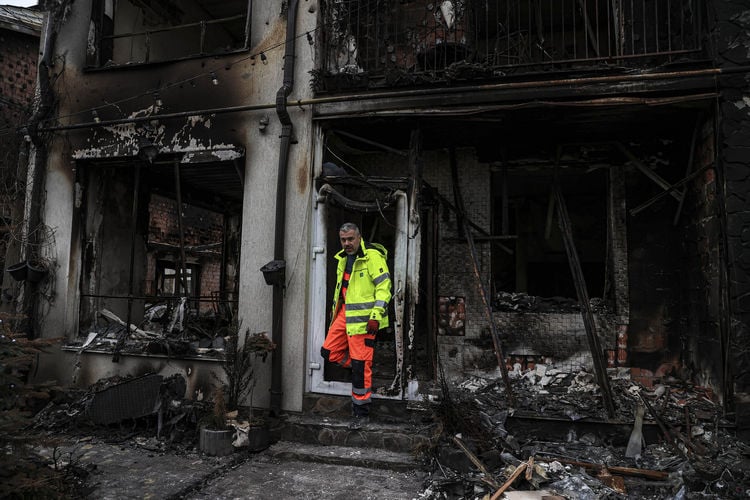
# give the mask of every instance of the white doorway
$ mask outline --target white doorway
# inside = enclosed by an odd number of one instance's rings
[[[345,381],[332,379],[326,376],[326,367],[320,353],[320,348],[325,339],[329,318],[328,301],[331,291],[327,285],[328,267],[334,265],[333,252],[328,249],[337,248],[329,241],[331,232],[331,219],[328,206],[317,193],[312,201],[312,235],[311,256],[310,303],[307,375],[306,385],[308,392],[338,395],[351,395],[351,384]],[[392,259],[390,270],[393,289],[392,293],[391,326],[393,330],[393,341],[387,344],[394,349],[392,360],[392,380],[388,381],[387,391],[377,391],[375,398],[402,399],[404,395],[404,354],[406,295],[408,276],[410,222],[408,215],[409,210],[406,194],[398,190],[396,194],[397,201],[387,217],[387,222],[393,229],[392,247],[387,249]],[[364,236],[367,237],[367,231],[363,230]]]

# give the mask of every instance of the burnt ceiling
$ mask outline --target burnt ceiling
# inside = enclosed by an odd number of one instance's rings
[[[193,164],[187,163],[179,164],[180,184],[182,197],[185,202],[222,212],[231,212],[238,211],[242,205],[244,170],[241,162],[229,161]],[[153,189],[162,194],[172,197],[176,194],[174,163],[158,161],[148,167],[149,181]]]
[[[640,148],[652,147],[658,150],[666,144],[688,144],[698,115],[707,107],[706,103],[687,104],[654,107],[644,106],[606,106],[568,108],[561,106],[485,113],[459,117],[413,118],[390,119],[378,118],[338,120],[329,124],[331,129],[344,131],[372,142],[404,152],[408,151],[411,130],[418,126],[423,130],[424,150],[443,149],[450,146],[476,148],[480,162],[498,162],[517,166],[553,164],[560,150],[563,158],[577,146],[584,154],[579,153],[575,159],[568,154],[567,162],[572,165],[591,167],[603,162],[622,163],[622,154],[612,147],[601,147],[602,143],[617,141]],[[375,145],[340,135],[336,138],[347,153],[367,153],[383,149]]]
[[[184,202],[221,213],[240,213],[242,204],[244,188],[244,159],[193,163],[180,163],[181,155],[173,155],[161,154],[152,164],[133,158],[122,158],[89,162],[81,162],[82,166],[93,168],[108,167],[133,168],[137,165],[142,165],[141,175],[145,183],[151,191],[172,198],[176,198],[175,164],[179,164],[181,196]]]

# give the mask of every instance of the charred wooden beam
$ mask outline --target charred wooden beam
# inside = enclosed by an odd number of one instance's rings
[[[505,483],[498,489],[493,494],[490,498],[490,500],[495,500],[499,499],[504,492],[513,484],[520,475],[526,471],[532,462],[534,457],[530,457],[529,462],[523,462],[519,465],[518,465],[514,471]]]
[[[605,408],[610,418],[615,418],[615,407],[606,371],[606,365],[603,351],[600,344],[585,282],[572,233],[572,227],[566,205],[559,186],[559,182],[555,181],[554,187],[560,228],[580,306],[591,353],[598,384],[600,388]]]
[[[588,462],[555,457],[544,457],[536,456],[536,460],[547,462],[556,461],[562,464],[572,465],[592,470],[600,470],[605,468],[611,472],[622,475],[641,477],[654,480],[664,480],[669,477],[669,473],[661,471],[628,467],[607,465]]]
[[[383,150],[397,155],[403,157],[407,157],[410,155],[402,151],[369,139],[364,138],[360,136],[338,129],[335,129],[331,132],[356,140],[365,144],[371,145],[379,148]]]
[[[706,165],[695,171],[686,177],[670,186],[664,191],[656,195],[635,208],[629,211],[631,216],[635,216],[649,206],[678,189],[685,184],[696,178],[705,171],[713,167],[713,165]]]
[[[699,116],[696,121],[691,138],[690,147],[685,173],[685,177],[689,176],[692,169],[697,138],[700,129],[701,117]],[[687,185],[679,194],[679,200],[673,221],[673,226],[677,226],[682,210],[687,192]]]
[[[469,230],[468,224],[465,218],[462,218],[464,232],[469,248],[472,266],[479,291],[487,317],[491,331],[494,348],[497,360],[505,386],[507,395],[509,402],[513,405],[515,400],[506,365],[500,337],[492,314],[492,310],[481,274],[479,266],[479,262],[472,234]],[[465,211],[460,189],[460,186],[455,186],[454,191],[457,196],[457,210],[463,214]],[[449,155],[452,169],[455,168],[456,162],[455,148],[450,148]],[[457,184],[458,178],[453,181]]]
[[[646,165],[630,151],[620,142],[615,142],[618,148],[629,160],[635,167],[663,189],[667,190],[671,187],[669,183],[650,168]],[[669,191],[669,194],[679,201],[680,199],[680,195],[673,191]]]
[[[500,484],[489,471],[479,458],[472,452],[468,448],[458,436],[454,436],[453,441],[479,470],[483,473],[487,484],[495,488],[500,488]]]

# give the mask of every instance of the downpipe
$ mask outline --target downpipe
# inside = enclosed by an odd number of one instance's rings
[[[286,214],[287,178],[289,155],[293,126],[287,107],[287,98],[292,91],[294,82],[297,0],[290,0],[288,10],[282,87],[276,93],[276,112],[282,127],[280,138],[276,199],[274,251],[274,260],[281,269],[282,278],[274,281],[273,286],[272,317],[272,340],[276,346],[272,353],[272,371],[270,393],[270,411],[272,416],[278,416],[281,410],[282,398],[283,333],[284,297],[285,281],[284,270]]]

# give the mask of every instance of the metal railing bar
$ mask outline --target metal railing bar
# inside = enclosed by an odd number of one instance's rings
[[[660,34],[659,29],[659,10],[658,6],[659,2],[654,2],[654,11],[655,21],[654,25],[655,37],[655,42],[656,52],[659,52],[659,38]],[[669,0],[666,1],[669,2]]]
[[[665,56],[670,61],[679,54],[693,54],[698,52],[700,33],[693,33],[695,0],[683,0],[679,5],[670,0],[488,0],[463,3],[465,9],[456,11],[455,24],[449,28],[440,9],[441,3],[418,0],[397,3],[397,8],[386,11],[382,0],[361,0],[357,2],[332,3],[341,7],[330,12],[329,22],[335,23],[325,56],[328,68],[334,70],[349,35],[356,37],[358,44],[358,72],[377,78],[394,69],[410,74],[431,75],[439,80],[450,63],[462,61],[483,64],[487,69],[538,66],[553,64],[588,63],[600,61],[624,61],[655,56]]]
[[[178,295],[172,296],[141,296],[94,294],[80,294],[81,297],[88,298],[100,298],[124,300],[140,300],[156,302],[167,302],[172,301],[177,302],[183,297]],[[211,301],[231,303],[237,303],[239,299],[219,299],[209,296],[187,296],[188,300],[195,301]]]
[[[229,21],[241,19],[245,19],[245,14],[233,16],[213,20],[194,22],[196,23],[188,23],[180,25],[143,31],[109,35],[105,35],[100,38],[104,39],[109,39],[124,38],[142,36],[164,32],[172,32],[183,28],[198,27],[204,24],[218,24]]]

